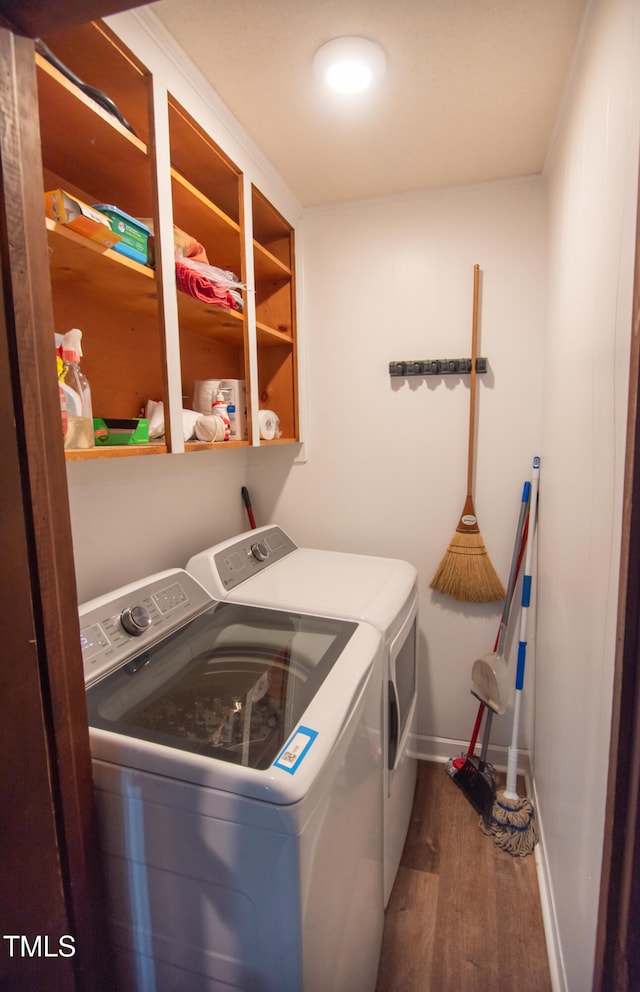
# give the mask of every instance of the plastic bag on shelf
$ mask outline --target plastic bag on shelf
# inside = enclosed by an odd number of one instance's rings
[[[234,310],[242,310],[242,298],[234,288],[242,284],[231,281],[235,278],[232,273],[226,273],[215,267],[205,265],[192,259],[176,256],[176,282],[179,290],[203,302],[215,304]]]
[[[219,441],[228,439],[223,421],[217,416],[204,416],[198,411],[182,409],[183,427],[183,438],[185,442],[195,439],[205,441]],[[148,421],[149,441],[161,441],[165,436],[164,405],[162,401],[148,400],[145,409],[145,417]]]
[[[202,262],[194,257],[189,257],[183,256],[176,252],[176,261],[179,261],[190,269],[216,285],[224,288],[228,290],[235,289],[242,289],[246,288],[244,284],[239,281],[236,274],[228,270],[224,270],[210,264]]]

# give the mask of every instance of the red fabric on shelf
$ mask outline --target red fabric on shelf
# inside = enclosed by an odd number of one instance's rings
[[[216,284],[200,274],[183,262],[176,260],[176,276],[177,286],[179,290],[204,302],[218,305],[235,310],[239,309],[236,302],[227,288]]]

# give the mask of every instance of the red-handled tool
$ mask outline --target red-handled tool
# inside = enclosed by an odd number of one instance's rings
[[[256,523],[252,508],[251,502],[249,494],[247,487],[242,487],[241,491],[242,495],[242,498],[246,508],[248,518],[252,529],[256,529]]]

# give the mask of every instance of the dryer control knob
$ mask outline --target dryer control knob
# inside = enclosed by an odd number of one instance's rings
[[[122,612],[120,619],[122,626],[126,632],[134,636],[140,636],[148,629],[151,623],[151,618],[149,613],[145,607],[137,605],[126,609]]]
[[[251,551],[254,557],[259,561],[265,561],[269,556],[270,552],[268,547],[264,541],[259,541],[251,546]]]

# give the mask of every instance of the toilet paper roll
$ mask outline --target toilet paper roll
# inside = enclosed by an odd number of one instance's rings
[[[282,436],[279,427],[279,419],[276,413],[270,410],[259,410],[259,419],[260,437],[265,440],[270,440]]]

